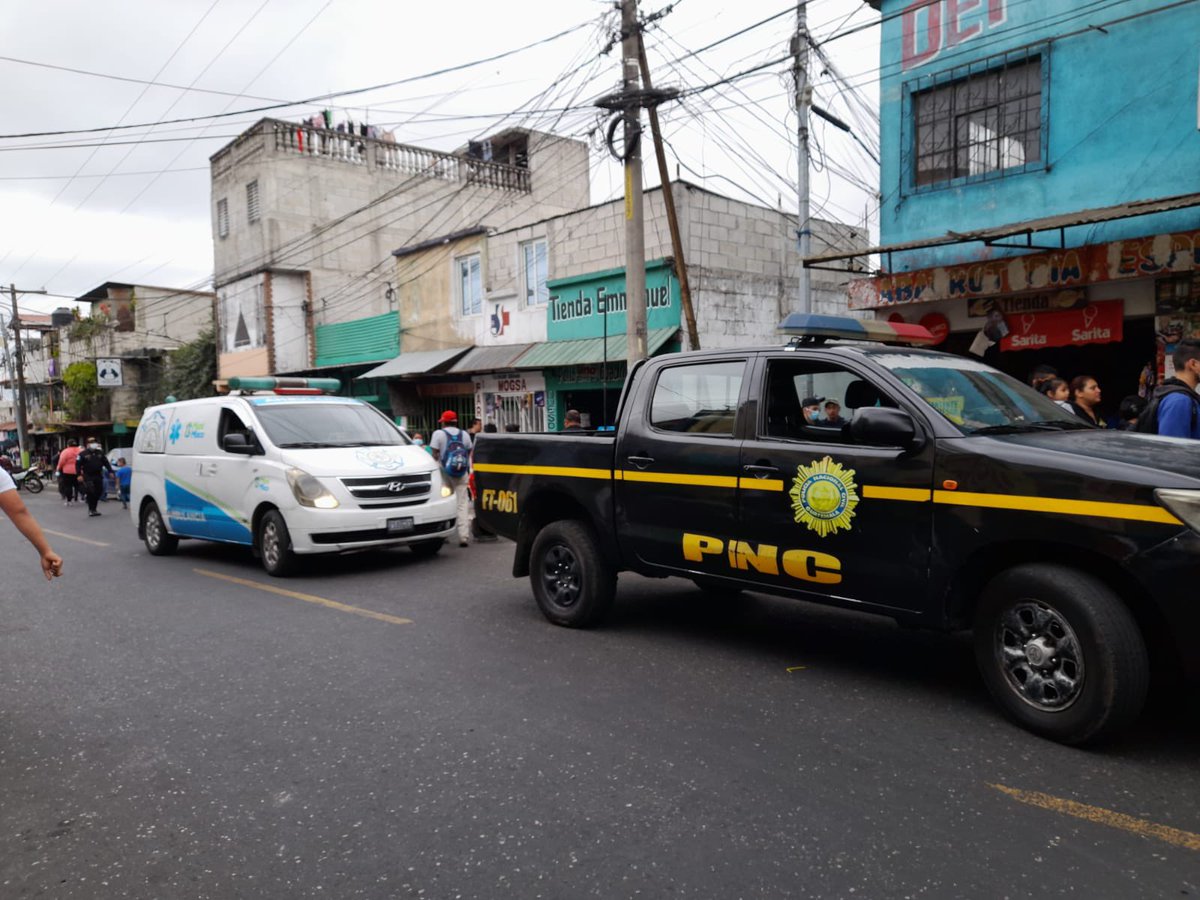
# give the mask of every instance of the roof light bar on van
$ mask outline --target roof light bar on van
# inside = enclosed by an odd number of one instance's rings
[[[235,376],[228,379],[228,386],[231,391],[272,391],[278,394],[312,394],[335,393],[340,389],[340,380],[332,378],[310,378],[263,376],[249,377]]]
[[[932,345],[938,341],[925,326],[877,320],[802,313],[791,313],[779,326],[778,331],[793,336],[793,343],[822,343],[827,340],[845,340],[872,341],[891,344]]]

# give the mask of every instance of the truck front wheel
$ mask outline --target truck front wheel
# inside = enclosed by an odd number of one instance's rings
[[[530,572],[533,592],[541,612],[553,623],[569,627],[589,627],[598,623],[610,608],[615,594],[616,576],[611,565],[604,559],[592,530],[582,522],[569,520],[549,524],[539,532],[532,545]]]
[[[977,614],[974,637],[976,659],[988,689],[1010,718],[1033,732],[1062,743],[1081,744],[1111,736],[1134,721],[1142,710],[1149,685],[1149,661],[1144,641],[1132,614],[1109,587],[1092,575],[1060,565],[1039,563],[1019,566],[998,574],[985,588]]]

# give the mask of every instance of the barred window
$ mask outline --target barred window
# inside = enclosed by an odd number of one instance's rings
[[[256,179],[248,183],[246,187],[247,200],[248,220],[251,223],[257,222],[260,217],[259,194],[259,187]]]
[[[1036,56],[913,94],[916,148],[914,180],[916,186],[930,185],[962,177],[982,175],[1041,161],[1042,139],[1042,58]]]
[[[229,232],[229,223],[228,204],[227,199],[222,198],[217,201],[217,230],[219,238],[224,238],[228,236]]]

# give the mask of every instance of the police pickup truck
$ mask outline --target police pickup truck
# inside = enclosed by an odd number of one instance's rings
[[[972,628],[978,665],[991,694],[1014,721],[1045,737],[1076,745],[1110,736],[1137,719],[1149,690],[1151,669],[1197,681],[1200,671],[1200,447],[1183,440],[1096,429],[1017,381],[977,361],[908,345],[932,341],[922,327],[795,314],[780,329],[795,336],[787,347],[692,352],[655,357],[631,369],[613,432],[485,435],[475,448],[476,510],[484,525],[516,542],[513,576],[529,575],[537,604],[551,622],[570,627],[595,626],[611,606],[618,571],[689,578],[707,592],[760,591],[890,616],[901,623],[947,631]]]

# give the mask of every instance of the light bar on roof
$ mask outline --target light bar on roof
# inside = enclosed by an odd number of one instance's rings
[[[893,344],[930,345],[937,343],[937,339],[924,326],[871,319],[864,319],[804,313],[792,313],[782,322],[777,330],[784,334],[817,340],[828,340],[832,339],[870,341]]]
[[[274,391],[280,393],[336,393],[340,388],[340,380],[333,378],[317,378],[258,376],[251,377],[241,376],[233,376],[228,381],[229,390],[254,391]]]

